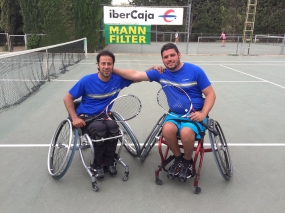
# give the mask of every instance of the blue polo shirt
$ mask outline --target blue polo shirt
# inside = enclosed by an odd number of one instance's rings
[[[94,115],[100,114],[112,100],[116,98],[123,87],[127,87],[134,82],[121,77],[113,73],[109,81],[105,82],[99,79],[98,73],[93,73],[95,74],[90,74],[85,76],[78,81],[68,92],[76,99],[82,97],[81,103],[76,110],[77,115],[84,114],[89,116]]]
[[[177,72],[172,72],[167,68],[164,73],[160,74],[158,71],[154,70],[147,71],[146,73],[150,81],[155,81],[159,83],[163,86],[170,83],[180,87],[188,94],[191,99],[194,109],[197,111],[202,109],[204,104],[204,100],[202,92],[204,89],[211,85],[209,80],[205,73],[201,68],[196,65],[184,62],[183,66]]]

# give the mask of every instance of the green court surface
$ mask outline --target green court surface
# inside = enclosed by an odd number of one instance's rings
[[[122,153],[122,158],[130,167],[129,181],[122,181],[123,169],[119,164],[117,177],[110,177],[107,173],[103,181],[98,181],[100,192],[93,192],[90,179],[81,162],[77,151],[69,169],[63,178],[55,181],[48,173],[47,166],[48,145],[57,126],[67,115],[63,102],[63,97],[75,82],[84,75],[97,71],[96,61],[96,54],[89,54],[87,59],[81,61],[78,65],[69,68],[68,72],[43,85],[40,90],[20,104],[0,113],[0,131],[1,135],[0,152],[1,157],[0,166],[0,186],[1,213],[20,212],[82,212],[86,213],[93,212],[109,213],[156,212],[170,213],[177,212],[185,213],[192,212],[246,212],[284,212],[285,204],[285,192],[283,184],[285,180],[284,162],[285,158],[285,118],[285,56],[195,56],[182,54],[182,61],[196,64],[203,68],[211,81],[217,96],[216,102],[210,114],[211,118],[218,120],[222,127],[228,143],[234,169],[232,179],[228,182],[223,179],[218,170],[212,153],[205,154],[199,185],[202,189],[201,193],[197,195],[193,193],[193,179],[188,179],[187,183],[181,183],[177,180],[168,180],[164,171],[159,174],[165,183],[160,186],[155,184],[154,172],[160,162],[157,146],[153,148],[144,163],[133,157],[124,149]],[[143,105],[141,113],[128,123],[142,145],[156,122],[163,112],[156,102],[156,94],[161,85],[154,82],[141,82],[124,89],[121,94],[131,93],[139,97]],[[162,65],[158,47],[156,54],[116,54],[116,60],[115,67],[143,71],[154,65]],[[207,134],[205,144],[209,144]]]

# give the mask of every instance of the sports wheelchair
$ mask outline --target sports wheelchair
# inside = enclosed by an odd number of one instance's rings
[[[220,173],[225,180],[229,181],[233,174],[233,169],[232,165],[229,151],[225,137],[221,127],[218,122],[208,117],[208,131],[211,148],[204,148],[204,136],[199,140],[197,144],[194,148],[194,156],[192,168],[196,173],[194,177],[194,193],[198,195],[201,191],[201,187],[198,186],[198,184],[202,167],[204,155],[205,152],[213,152],[214,158]],[[167,170],[166,166],[174,160],[174,155],[168,156],[169,148],[166,143],[162,135],[162,127],[167,114],[160,117],[156,124],[147,138],[141,150],[140,161],[143,163],[153,146],[158,142],[158,149],[161,159],[161,163],[155,171],[155,181],[157,185],[162,185],[163,181],[159,177],[159,173],[163,170],[167,173],[169,168]],[[163,154],[162,147],[163,144],[167,146]],[[179,144],[180,149],[183,149],[183,145]]]
[[[112,139],[118,138],[120,145],[116,152],[114,160],[116,166],[118,162],[119,164],[124,167],[125,171],[123,177],[122,176],[123,181],[127,181],[129,176],[129,168],[123,161],[120,155],[123,147],[125,147],[129,153],[133,156],[138,157],[140,153],[140,145],[136,137],[127,122],[118,122],[119,128],[119,133],[117,136],[99,139],[100,140],[95,140],[91,139],[87,132],[80,128],[75,128],[72,124],[71,119],[68,117],[60,123],[55,132],[52,138],[49,149],[48,155],[48,159],[47,164],[49,173],[53,178],[57,180],[63,177],[66,173],[70,166],[76,150],[79,150],[79,154],[84,167],[91,179],[93,190],[97,192],[99,189],[98,185],[96,181],[96,172],[91,166],[94,162],[94,155],[95,155],[93,143],[100,142]],[[115,112],[112,112],[113,117],[118,121],[123,120],[120,114]],[[90,149],[91,153],[87,154],[86,149]],[[79,105],[79,102],[75,102],[75,107]]]

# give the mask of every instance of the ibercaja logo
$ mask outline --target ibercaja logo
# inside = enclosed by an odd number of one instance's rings
[[[163,15],[159,15],[158,17],[162,17],[165,22],[171,22],[175,19],[176,19],[177,16],[172,14],[172,13],[176,12],[172,9],[170,9],[166,11]]]
[[[112,19],[131,19],[138,20],[136,19],[143,20],[146,22],[149,20],[151,20],[155,19],[155,17],[163,18],[164,21],[169,23],[176,19],[177,16],[174,13],[176,12],[172,9],[169,9],[165,11],[163,15],[155,15],[154,13],[148,12],[148,10],[143,11],[145,12],[140,12],[137,10],[136,9],[129,12],[118,12],[114,10],[116,9],[110,9],[109,12],[109,18]]]

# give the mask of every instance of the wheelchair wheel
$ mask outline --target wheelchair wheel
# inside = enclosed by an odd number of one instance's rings
[[[218,133],[218,135],[214,135],[213,133],[209,131],[209,137],[214,157],[219,170],[224,179],[228,181],[231,178],[233,170],[229,151],[226,140],[221,127],[220,124],[212,119],[209,119],[209,125],[213,127]]]
[[[144,161],[154,145],[155,145],[157,141],[156,137],[160,136],[162,131],[162,126],[164,122],[166,115],[165,113],[157,122],[148,136],[141,150],[140,161],[143,162],[145,162]]]
[[[140,155],[140,145],[137,138],[136,137],[130,127],[127,122],[117,122],[121,130],[123,131],[124,135],[124,146],[127,150],[132,156],[137,157]],[[112,113],[116,120],[123,120],[120,114],[116,113],[117,112],[112,112]],[[122,143],[122,138],[120,138],[119,139]]]
[[[54,134],[49,148],[48,157],[48,170],[51,176],[55,179],[59,179],[63,177],[67,171],[72,161],[76,149],[76,145],[78,137],[78,130],[76,129],[72,129],[72,125],[70,120],[66,119],[61,122]]]

